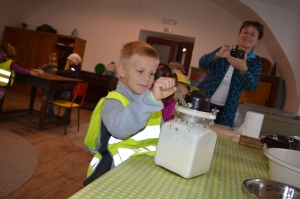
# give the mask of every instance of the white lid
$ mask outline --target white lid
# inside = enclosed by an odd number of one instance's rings
[[[192,109],[184,108],[181,106],[177,106],[175,107],[176,111],[178,111],[182,113],[194,116],[208,119],[213,119],[213,121],[216,117],[217,116],[213,114],[215,113],[213,113],[198,111]]]

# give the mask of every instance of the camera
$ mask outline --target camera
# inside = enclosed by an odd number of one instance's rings
[[[245,51],[245,50],[232,49],[230,52],[230,54],[233,58],[234,57],[241,59],[244,59]]]

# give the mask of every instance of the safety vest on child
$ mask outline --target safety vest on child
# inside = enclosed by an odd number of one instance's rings
[[[0,63],[0,86],[2,87],[6,87],[10,82],[10,87],[13,83],[14,78],[15,74],[14,71],[10,69],[10,67],[12,62],[11,58],[10,60],[5,61],[7,62]]]
[[[162,118],[161,111],[151,114],[147,122],[146,126],[144,130],[127,139],[123,140],[118,139],[112,136],[110,138],[107,147],[109,151],[113,158],[114,164],[116,166],[131,156],[146,154],[151,156],[155,156],[156,147],[158,140],[160,130],[160,126]],[[103,105],[106,99],[115,99],[120,101],[125,108],[130,103],[128,99],[120,93],[114,91],[109,93],[106,97],[101,99],[94,110],[91,119],[87,134],[85,138],[84,142],[90,152],[94,154],[94,157],[91,162],[88,169],[87,176],[88,176],[95,170],[101,159],[101,155],[98,151],[101,145],[100,141],[101,137],[101,128],[100,124],[101,118],[101,113]]]

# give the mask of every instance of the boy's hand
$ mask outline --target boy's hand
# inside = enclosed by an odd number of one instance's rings
[[[161,77],[155,81],[152,90],[152,92],[155,98],[155,99],[160,100],[165,98],[171,95],[176,92],[177,88],[175,87],[176,85],[176,79],[168,77]]]

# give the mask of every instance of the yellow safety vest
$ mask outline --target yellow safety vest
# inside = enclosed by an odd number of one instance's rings
[[[162,113],[160,111],[151,114],[147,122],[146,126],[144,130],[127,139],[123,140],[118,139],[111,136],[108,143],[108,149],[113,157],[115,167],[116,166],[131,156],[146,154],[151,156],[155,156],[156,147],[158,140],[160,130],[160,126],[162,118]],[[100,123],[101,119],[101,111],[104,103],[106,99],[116,99],[120,101],[125,108],[130,103],[128,99],[120,93],[114,91],[109,93],[106,97],[101,99],[94,110],[91,119],[87,134],[85,138],[84,142],[90,152],[94,154],[94,157],[91,162],[88,169],[87,176],[88,176],[94,171],[101,159],[101,154],[97,153],[101,145],[100,141],[101,135]]]
[[[11,58],[10,60],[5,61],[7,62],[0,63],[0,86],[2,87],[6,87],[10,81],[10,85],[13,85],[13,82],[15,74],[13,70],[10,69],[10,67],[12,62]]]

